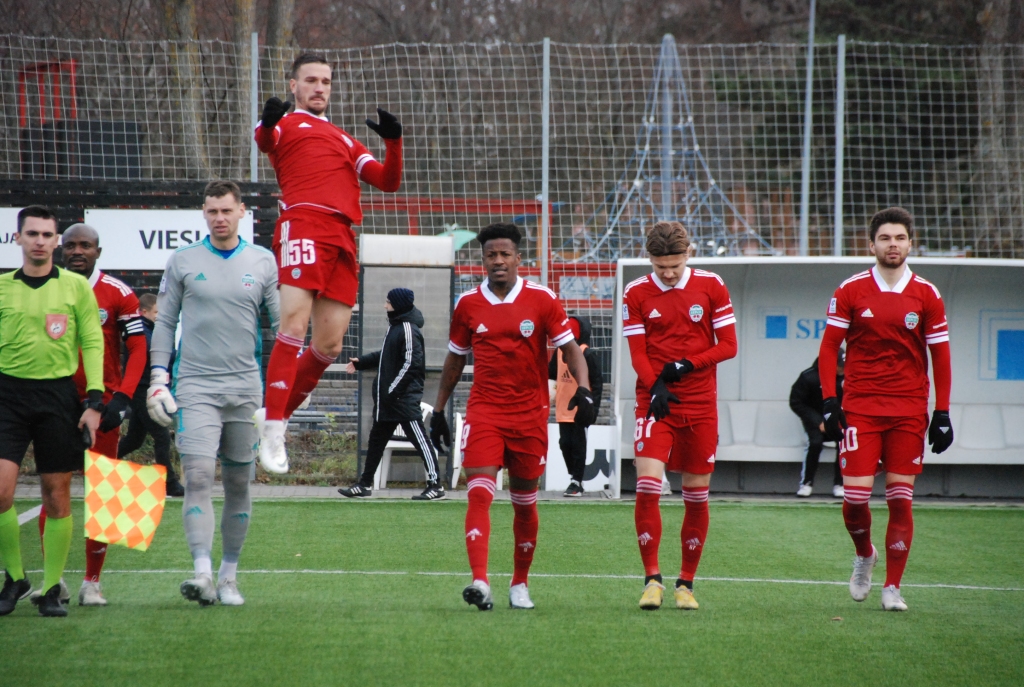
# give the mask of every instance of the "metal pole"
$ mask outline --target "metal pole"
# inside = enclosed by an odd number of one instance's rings
[[[816,0],[811,0],[810,11],[805,92],[805,102],[802,165],[801,203],[799,237],[799,255],[806,256],[809,252],[809,206],[811,163],[812,107],[813,95],[813,86],[812,82],[813,68]]]
[[[673,147],[672,132],[673,107],[671,82],[672,78],[671,63],[671,51],[675,50],[674,36],[667,34],[663,37],[660,58],[662,77],[661,168],[662,189],[661,220],[673,220],[672,184],[673,178],[672,151]]]
[[[543,42],[542,94],[542,144],[541,215],[539,243],[538,248],[542,285],[548,287],[550,201],[549,196],[550,122],[550,38],[544,37]]]
[[[251,123],[254,130],[259,118],[258,86],[259,80],[259,64],[258,33],[254,32],[251,35],[250,85]],[[258,150],[254,139],[250,134],[250,179],[254,183],[258,182]]]
[[[845,123],[845,86],[846,78],[845,65],[846,43],[845,35],[839,35],[837,47],[837,88],[836,92],[835,151],[834,229],[833,243],[834,245],[833,256],[843,256],[843,200],[844,178],[844,145]]]

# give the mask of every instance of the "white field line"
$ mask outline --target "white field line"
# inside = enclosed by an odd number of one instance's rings
[[[40,504],[18,514],[18,524],[21,526],[34,519],[40,515],[43,506]]]
[[[423,576],[468,577],[468,571],[457,572],[329,570],[303,569],[279,570],[269,570],[265,569],[249,570],[242,569],[238,572],[244,575],[347,575],[370,576]],[[801,585],[848,586],[848,581],[834,581],[757,578],[707,577],[697,577],[698,582],[716,582],[762,584],[788,584]],[[903,583],[902,587],[933,589],[951,589],[960,590],[1022,592],[1024,588],[1018,587],[1002,587],[948,584],[921,584]],[[643,580],[641,575],[594,574],[568,574],[530,573],[531,577],[543,578],[615,580]],[[145,569],[141,570],[103,570],[104,574],[191,574],[195,571],[189,569]],[[511,577],[511,573],[488,573],[495,577]],[[85,573],[81,570],[65,570],[66,573]],[[30,573],[40,573],[42,570],[31,570]]]

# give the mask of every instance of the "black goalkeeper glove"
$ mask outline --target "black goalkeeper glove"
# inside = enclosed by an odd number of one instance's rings
[[[665,382],[660,377],[650,389],[651,397],[651,401],[647,416],[649,418],[653,415],[656,421],[660,421],[669,415],[670,411],[669,403],[680,403],[680,399],[669,391]]]
[[[292,108],[292,102],[288,101],[283,101],[276,97],[272,97],[265,102],[261,117],[261,122],[263,127],[273,129],[283,117]]]
[[[823,413],[825,428],[825,436],[828,441],[842,441],[848,426],[843,410],[837,397],[830,397],[823,400]]]
[[[576,409],[574,421],[575,423],[584,427],[588,427],[594,424],[596,420],[596,405],[593,398],[592,392],[587,388],[579,386],[574,395],[569,401],[567,405],[568,410]]]
[[[99,432],[107,432],[120,427],[123,421],[131,402],[131,398],[121,392],[115,392],[112,398],[105,408],[102,415],[99,427]]]
[[[659,378],[668,383],[672,383],[680,381],[683,375],[693,372],[694,366],[687,358],[676,362],[670,362],[665,364]]]
[[[928,442],[931,447],[933,453],[940,454],[949,448],[952,444],[954,440],[954,435],[948,411],[934,410],[928,433]]]
[[[439,452],[449,452],[452,442],[450,429],[443,410],[439,412],[435,411],[431,417],[430,426],[430,438],[432,443]]]
[[[366,125],[384,139],[401,139],[403,129],[401,124],[395,116],[381,108],[377,108],[379,124],[371,119],[366,119]]]

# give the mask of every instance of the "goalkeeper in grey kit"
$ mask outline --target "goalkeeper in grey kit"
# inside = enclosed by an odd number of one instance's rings
[[[151,355],[152,372],[146,404],[151,418],[165,426],[175,426],[185,487],[183,510],[184,529],[194,564],[195,576],[180,585],[182,596],[205,606],[218,601],[225,606],[245,603],[237,588],[236,569],[251,517],[249,483],[259,437],[251,417],[262,404],[261,355],[261,305],[266,307],[275,331],[280,320],[276,263],[273,254],[238,237],[238,224],[245,212],[238,186],[231,182],[215,181],[206,186],[203,212],[210,236],[176,251],[167,264],[158,295],[158,316],[152,340]],[[215,528],[212,493],[217,457],[221,462],[224,502],[221,523],[223,551],[216,587],[213,583],[211,555]],[[181,337],[174,366],[174,389],[168,389],[168,367],[179,317],[181,322]]]

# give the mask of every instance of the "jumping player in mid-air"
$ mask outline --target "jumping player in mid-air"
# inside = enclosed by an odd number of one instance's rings
[[[474,374],[461,441],[468,486],[468,506],[465,522],[465,539],[473,580],[463,591],[464,601],[485,611],[494,607],[487,574],[490,528],[489,510],[494,495],[497,473],[503,466],[509,470],[511,499],[513,504],[514,570],[510,586],[510,606],[515,609],[533,609],[526,580],[535,552],[539,521],[536,507],[539,479],[546,467],[548,406],[547,340],[562,351],[569,371],[579,385],[568,409],[577,408],[574,421],[586,427],[594,423],[596,410],[583,353],[575,341],[564,310],[553,291],[518,276],[520,231],[514,224],[493,224],[478,232],[487,277],[480,286],[459,296],[452,315],[449,348],[431,422],[431,439],[440,451],[451,445],[452,437],[443,411],[461,375],[471,350],[474,356]]]
[[[281,211],[272,243],[279,267],[281,326],[268,364],[265,406],[255,417],[261,438],[259,460],[267,471],[287,473],[288,463],[285,442],[285,422],[316,387],[323,372],[339,356],[357,294],[358,280],[357,252],[352,227],[361,223],[360,180],[389,193],[399,189],[402,167],[402,126],[392,114],[378,108],[379,124],[367,119],[367,125],[385,140],[386,152],[385,163],[377,162],[362,143],[329,121],[325,115],[331,92],[332,69],[324,56],[306,52],[298,56],[291,67],[290,89],[295,101],[295,111],[287,115],[292,104],[273,97],[267,101],[254,135],[259,149],[269,156],[282,191]],[[299,356],[312,315],[312,340],[310,346]]]
[[[885,472],[889,519],[886,534],[886,579],[881,596],[882,608],[890,612],[908,610],[899,588],[913,538],[912,498],[915,479],[922,471],[926,430],[933,453],[943,453],[954,441],[950,419],[951,365],[948,326],[939,289],[911,271],[905,263],[913,241],[913,217],[903,208],[893,207],[875,213],[869,225],[869,246],[877,265],[842,282],[830,302],[819,357],[826,436],[840,441],[840,459],[844,485],[843,519],[857,550],[849,590],[854,601],[864,601],[870,592],[872,572],[879,556],[871,541],[871,513],[868,505],[879,463]],[[835,388],[837,352],[846,339],[845,381],[841,406]],[[935,407],[929,428],[927,411],[929,396],[928,358],[930,352],[935,385]]]
[[[624,289],[622,311],[624,337],[628,340],[633,368],[637,372],[634,441],[637,482],[635,526],[646,577],[640,608],[656,611],[662,604],[664,590],[658,559],[662,525],[659,503],[665,469],[681,473],[685,511],[681,531],[682,567],[673,592],[677,608],[694,611],[699,605],[693,595],[693,583],[709,527],[708,494],[718,440],[716,365],[737,355],[736,321],[728,290],[718,274],[686,267],[691,242],[681,222],[657,222],[647,235],[646,246],[654,272],[630,283]]]

